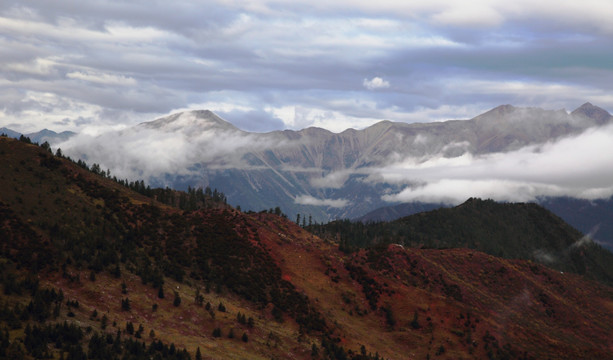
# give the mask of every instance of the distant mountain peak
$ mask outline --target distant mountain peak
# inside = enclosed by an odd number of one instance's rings
[[[0,130],[0,134],[5,133],[8,137],[17,138],[23,135],[29,138],[32,142],[39,143],[47,142],[53,144],[60,143],[77,134],[71,131],[64,131],[60,133],[47,129],[46,128],[40,131],[31,133],[23,134],[19,132],[3,127]]]
[[[504,105],[500,105],[492,109],[473,118],[473,120],[484,120],[488,122],[502,119],[506,118],[517,111],[516,110],[520,109],[508,104]]]
[[[139,125],[151,129],[163,129],[167,131],[173,131],[190,129],[192,131],[198,128],[202,130],[211,129],[223,130],[240,131],[240,130],[230,123],[220,117],[210,110],[191,110],[177,113],[148,122],[142,123]]]
[[[591,102],[586,102],[578,108],[571,113],[573,116],[580,115],[596,120],[599,125],[601,125],[611,120],[612,117],[610,113],[603,109],[590,103]]]
[[[486,114],[491,113],[503,115],[501,114],[507,114],[512,112],[516,110],[516,109],[517,108],[512,105],[508,104],[503,104],[505,105],[500,105],[489,111],[484,114]]]

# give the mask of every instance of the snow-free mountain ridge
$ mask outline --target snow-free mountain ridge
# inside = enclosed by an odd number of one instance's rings
[[[320,128],[252,133],[241,130],[207,110],[182,112],[139,125],[122,131],[80,141],[72,139],[61,145],[63,150],[70,155],[110,169],[120,177],[142,178],[153,186],[181,188],[204,186],[217,188],[227,194],[228,202],[244,209],[261,210],[278,206],[290,216],[309,214],[318,221],[346,217],[353,218],[389,204],[381,197],[399,193],[406,188],[423,186],[424,181],[417,172],[442,163],[453,163],[478,159],[496,154],[507,154],[531,147],[549,144],[584,133],[588,129],[605,126],[613,122],[610,113],[587,102],[570,113],[564,110],[549,110],[502,105],[469,120],[455,120],[431,123],[408,123],[383,121],[361,130],[349,129],[337,134]]]
[[[1,127],[0,130],[0,134],[5,134],[9,137],[18,138],[22,135],[29,138],[33,142],[43,144],[41,143],[47,142],[51,144],[55,144],[60,143],[67,140],[77,134],[74,132],[66,131],[59,133],[53,131],[48,129],[44,129],[40,131],[31,133],[24,134],[5,127]]]

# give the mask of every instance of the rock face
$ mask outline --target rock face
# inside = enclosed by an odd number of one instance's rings
[[[502,105],[472,119],[430,123],[416,123],[412,124],[383,121],[362,130],[349,129],[340,133],[334,133],[318,128],[309,128],[298,131],[277,131],[266,133],[247,133],[233,126],[209,111],[195,111],[180,113],[136,126],[120,133],[98,138],[87,144],[62,146],[71,156],[82,157],[115,171],[121,176],[143,178],[153,185],[183,188],[208,185],[226,193],[229,203],[257,211],[278,206],[292,218],[298,213],[309,214],[318,221],[342,217],[354,218],[386,204],[380,197],[385,194],[400,191],[399,186],[382,181],[377,176],[377,168],[408,159],[419,163],[434,157],[453,158],[468,154],[475,156],[516,150],[529,145],[537,145],[580,133],[588,128],[611,123],[612,116],[604,110],[587,103],[570,113],[532,108],[520,108],[509,105]],[[121,156],[100,155],[106,151],[113,152],[107,144],[117,144],[125,153]],[[149,140],[156,145],[140,143],[136,152],[128,143],[135,138]],[[148,161],[144,159],[155,153],[160,155]]]
[[[589,102],[584,104],[572,112],[571,115],[579,117],[587,118],[593,120],[597,122],[597,124],[602,125],[607,123],[611,121],[611,116],[608,112],[603,109],[593,105]]]

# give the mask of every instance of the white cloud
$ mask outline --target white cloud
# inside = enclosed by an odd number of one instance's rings
[[[170,110],[169,114],[172,114],[180,112],[195,110],[209,110],[215,113],[236,111],[247,112],[256,110],[257,109],[248,105],[241,105],[244,101],[238,98],[236,102],[223,102],[209,101],[200,103],[190,104],[187,107]]]
[[[0,65],[0,95],[0,103],[11,122],[32,130],[47,117],[73,119],[80,107],[42,110],[14,94],[47,93],[101,110],[81,117],[100,122],[133,123],[132,117],[170,113],[174,109],[196,108],[192,104],[210,105],[213,110],[253,116],[254,120],[234,121],[246,129],[245,122],[261,120],[270,113],[269,127],[297,129],[316,125],[336,132],[349,128],[362,128],[384,119],[396,121],[423,122],[471,117],[502,103],[570,109],[588,100],[602,107],[613,109],[610,65],[613,3],[607,0],[566,1],[550,0],[487,1],[421,0],[402,2],[392,0],[288,1],[265,0],[192,2],[187,0],[147,3],[106,1],[71,3],[7,0],[0,3],[0,45],[2,61]]]
[[[299,195],[294,200],[296,204],[305,205],[319,206],[323,206],[337,208],[341,208],[345,207],[349,205],[349,201],[345,199],[318,199],[308,195]]]
[[[538,249],[533,252],[533,257],[537,260],[544,263],[553,263],[559,260],[559,258],[555,255],[548,251],[542,249]]]
[[[348,179],[352,172],[353,171],[350,169],[332,172],[322,177],[318,177],[312,178],[310,182],[315,187],[321,188],[338,189],[342,187]]]
[[[580,2],[569,0],[542,0],[537,2],[529,0],[508,1],[504,0],[417,0],[400,2],[395,0],[382,0],[374,2],[367,0],[342,0],[331,2],[322,0],[310,1],[308,3],[292,1],[262,0],[258,1],[249,1],[250,9],[264,13],[273,13],[282,11],[284,3],[289,4],[305,12],[311,11],[317,13],[338,13],[350,8],[353,12],[374,14],[379,17],[384,16],[395,18],[414,19],[423,18],[435,24],[470,28],[477,27],[496,27],[508,22],[524,19],[539,19],[540,23],[561,22],[569,26],[583,28],[590,24],[592,28],[608,33],[613,32],[613,27],[607,15],[613,12],[613,4],[607,0],[588,0]],[[222,1],[227,4],[231,3],[235,6],[244,7],[243,2],[230,2]]]
[[[496,9],[487,6],[487,2],[485,3],[478,1],[472,1],[469,3],[460,3],[456,6],[452,6],[432,15],[431,19],[434,23],[447,26],[455,26],[471,28],[489,28],[496,27],[502,24],[505,19],[503,15]]]
[[[133,78],[121,75],[108,74],[104,73],[92,72],[87,72],[75,71],[66,74],[67,77],[73,79],[77,79],[86,81],[96,83],[107,85],[111,85],[132,86],[137,84],[137,81]]]
[[[55,71],[56,61],[52,59],[37,58],[27,63],[11,63],[4,65],[7,70],[26,74],[37,75],[50,75]]]
[[[166,174],[186,175],[192,173],[191,167],[195,164],[207,163],[207,169],[243,168],[248,170],[249,166],[242,158],[245,153],[282,146],[282,142],[270,142],[264,138],[241,132],[237,132],[222,122],[208,118],[204,115],[191,112],[187,112],[164,118],[166,123],[160,124],[155,122],[116,131],[108,131],[96,136],[86,135],[76,136],[59,145],[65,154],[75,158],[81,158],[90,163],[99,163],[101,167],[111,169],[114,174],[121,178],[148,180]]]
[[[537,147],[531,146],[507,153],[497,153],[476,157],[468,153],[458,157],[448,158],[440,155],[425,159],[406,159],[384,168],[371,170],[387,181],[412,184],[399,193],[383,196],[384,201],[403,202],[415,201],[444,202],[457,204],[470,197],[490,198],[502,201],[529,201],[541,196],[569,196],[587,199],[605,198],[613,195],[613,135],[613,125],[601,128],[591,128],[578,136]]]
[[[364,128],[384,119],[371,116],[358,117],[347,114],[343,111],[332,110],[321,107],[293,106],[285,106],[283,107],[269,107],[265,109],[278,118],[281,119],[287,128],[297,130],[309,127],[319,127],[338,133],[350,128],[359,129]]]
[[[435,181],[431,181],[421,186],[416,186],[408,187],[399,193],[391,195],[385,195],[381,198],[386,201],[395,202],[411,202],[415,201],[426,202],[441,202],[456,205],[471,197],[490,199],[501,201],[513,201],[524,202],[533,200],[538,196],[551,195],[563,195],[562,189],[553,185],[502,180],[498,179],[477,179],[473,180],[463,179],[443,179]]]
[[[390,83],[387,81],[379,77],[374,77],[371,79],[364,79],[363,82],[363,86],[369,90],[374,90],[388,88],[390,87]]]

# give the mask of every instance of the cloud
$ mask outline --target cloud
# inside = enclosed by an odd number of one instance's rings
[[[346,0],[336,1],[209,1],[205,3],[185,0],[149,3],[105,1],[86,2],[29,1],[8,0],[0,2],[0,105],[0,126],[11,123],[36,132],[42,126],[57,124],[51,129],[81,131],[86,124],[61,119],[79,119],[78,111],[87,108],[88,125],[131,125],[198,104],[237,104],[242,110],[218,111],[242,129],[258,131],[315,126],[335,131],[369,126],[382,119],[411,122],[426,122],[471,117],[502,103],[551,108],[573,108],[587,100],[609,109],[613,108],[612,84],[613,24],[609,18],[613,5],[608,0],[568,1],[479,1],[425,0],[406,2],[387,0],[375,2]],[[75,107],[45,108],[28,98],[29,93],[47,93]]]
[[[298,130],[310,127],[317,127],[324,128],[330,131],[338,133],[350,128],[359,129],[370,126],[382,120],[385,117],[376,117],[376,112],[371,114],[370,110],[367,114],[362,113],[361,116],[354,116],[348,111],[336,110],[338,103],[334,105],[329,102],[325,104],[316,103],[311,106],[286,106],[279,108],[269,107],[264,110],[271,113],[275,117],[283,121],[285,128],[294,130]],[[346,105],[340,105],[341,108]]]
[[[219,115],[226,119],[242,130],[253,132],[270,132],[284,127],[283,121],[269,112],[261,109],[253,109],[255,110],[246,111],[236,110],[225,112],[219,112]]]
[[[51,59],[37,58],[25,63],[8,63],[4,65],[5,69],[12,72],[30,75],[38,75],[40,76],[49,75],[53,73],[57,64]]]
[[[73,79],[78,79],[90,82],[108,85],[113,85],[132,86],[137,84],[136,80],[132,78],[120,75],[97,73],[75,71],[66,74],[67,77]]]
[[[390,83],[387,81],[379,77],[374,77],[371,79],[364,79],[363,84],[364,87],[369,90],[374,90],[388,88],[390,87]]]
[[[598,224],[592,228],[589,232],[589,233],[580,238],[580,239],[572,244],[571,243],[570,249],[581,247],[588,244],[595,242],[593,239],[596,234],[599,230],[600,226],[600,224]]]
[[[534,251],[532,255],[534,259],[542,263],[549,264],[555,263],[555,262],[559,261],[559,257],[555,255],[550,252],[543,249],[538,249]]]
[[[317,177],[311,178],[311,185],[318,188],[338,189],[342,188],[351,175],[354,171],[350,169],[344,170],[331,172],[322,177]]]
[[[594,243],[593,236],[598,232],[600,225],[597,225],[591,229],[590,232],[571,244],[567,248],[562,250],[558,256],[552,252],[548,250],[542,249],[535,250],[532,255],[536,260],[544,263],[549,264],[559,261],[561,255],[568,256],[570,252],[574,249],[578,248]]]
[[[578,136],[563,139],[540,146],[528,146],[515,151],[475,156],[469,153],[454,157],[435,156],[424,159],[408,158],[386,167],[371,170],[385,181],[400,183],[411,183],[400,192],[383,196],[384,201],[397,202],[424,201],[457,204],[470,197],[490,198],[502,201],[530,201],[542,196],[568,196],[586,199],[608,198],[613,194],[613,156],[613,126],[589,129]]]
[[[470,4],[462,4],[459,6],[450,7],[432,15],[431,20],[435,23],[447,26],[453,26],[473,28],[491,28],[496,27],[503,23],[504,19],[501,13],[492,7],[484,6],[485,4],[477,2]]]
[[[300,195],[295,198],[294,201],[297,204],[303,205],[322,206],[330,207],[335,208],[341,208],[345,207],[349,205],[349,201],[345,199],[318,199],[308,195]]]
[[[259,151],[284,145],[279,142],[272,143],[263,138],[235,130],[222,121],[218,121],[210,115],[196,112],[184,112],[161,120],[125,129],[104,132],[93,136],[84,134],[72,138],[58,145],[70,157],[84,159],[88,164],[97,163],[104,169],[111,169],[113,173],[120,178],[148,180],[155,177],[160,178],[166,174],[181,175],[197,174],[198,170],[192,170],[199,164],[206,163],[209,170],[232,168],[250,169],[250,165],[242,158],[246,153]]]

